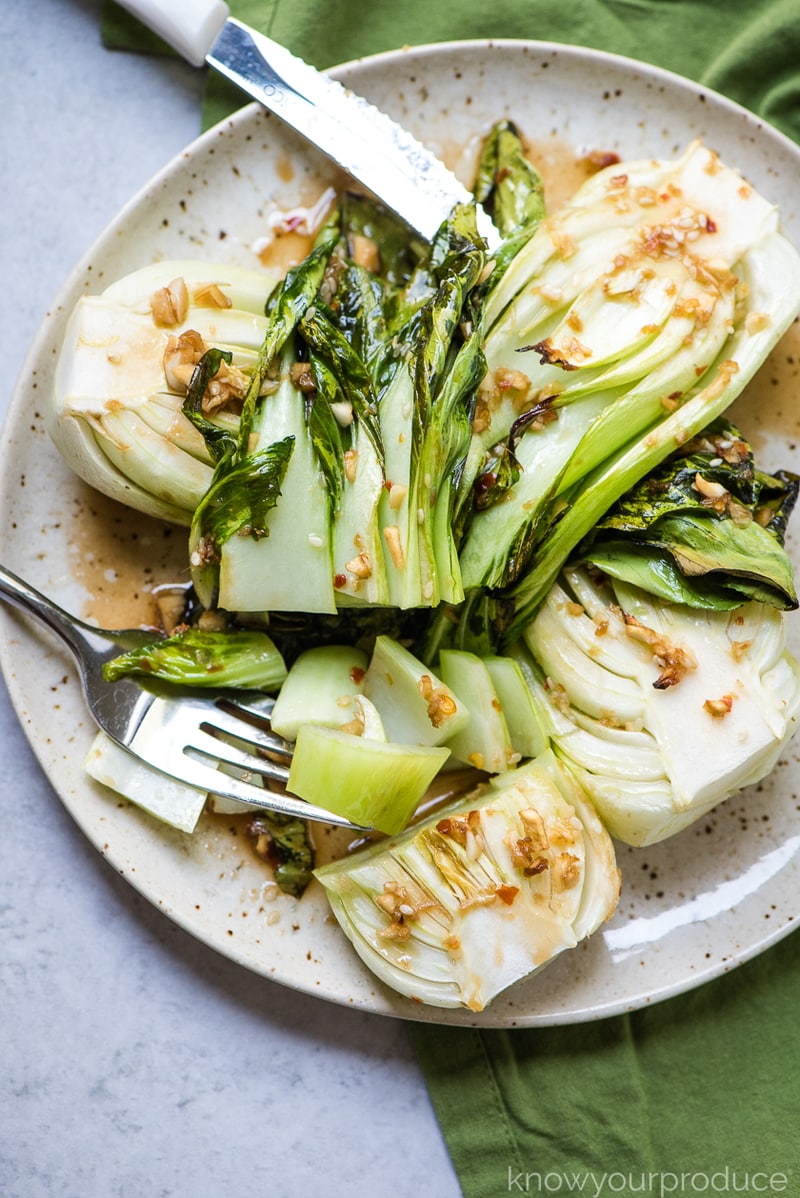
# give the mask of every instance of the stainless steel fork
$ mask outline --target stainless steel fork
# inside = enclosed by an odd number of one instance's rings
[[[153,641],[157,634],[140,629],[108,630],[95,628],[71,615],[0,564],[0,598],[43,623],[69,648],[79,669],[84,696],[94,721],[112,740],[155,770],[201,790],[265,810],[364,831],[363,827],[279,790],[268,789],[270,783],[287,784],[293,746],[271,731],[269,717],[275,700],[259,692],[215,691],[172,687],[149,680],[144,684],[128,677],[109,683],[103,676],[103,664],[119,652]]]

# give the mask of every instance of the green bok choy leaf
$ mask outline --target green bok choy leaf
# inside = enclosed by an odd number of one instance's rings
[[[791,562],[782,544],[786,523],[796,501],[800,479],[785,471],[771,477],[755,468],[752,451],[738,430],[721,419],[689,442],[632,489],[598,522],[588,539],[575,553],[614,577],[629,582],[668,601],[728,611],[754,598],[787,611],[798,607]]]
[[[277,690],[286,678],[287,672],[283,657],[269,636],[258,630],[238,629],[212,631],[194,627],[184,627],[167,638],[155,640],[150,644],[128,651],[106,662],[103,668],[104,679],[111,682],[126,676],[136,675],[191,687],[234,688],[270,691]]]

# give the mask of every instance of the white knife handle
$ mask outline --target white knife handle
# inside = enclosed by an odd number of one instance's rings
[[[229,6],[222,0],[117,0],[120,4],[165,41],[191,64],[198,67],[202,66],[229,15]]]

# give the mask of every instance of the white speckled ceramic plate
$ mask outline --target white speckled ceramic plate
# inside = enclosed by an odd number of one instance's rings
[[[759,952],[788,932],[800,907],[800,822],[797,817],[798,759],[791,751],[765,784],[730,801],[690,830],[655,849],[619,851],[625,886],[617,915],[597,936],[479,1014],[424,1009],[383,989],[360,964],[330,917],[320,889],[312,887],[299,902],[279,894],[231,821],[208,817],[193,837],[171,831],[90,781],[81,767],[93,734],[70,662],[38,631],[3,611],[2,662],[19,718],[58,795],[91,841],[134,886],[195,936],[254,971],[324,999],[387,1015],[484,1026],[534,1025],[585,1020],[631,1009],[696,986]],[[198,140],[130,203],[72,274],[32,348],[6,424],[2,449],[0,523],[4,562],[71,609],[111,625],[146,616],[147,593],[155,582],[172,579],[182,563],[183,535],[99,498],[67,472],[45,434],[42,414],[66,317],[77,297],[158,258],[201,257],[253,265],[269,212],[314,199],[331,176],[325,162],[253,105]],[[800,244],[800,151],[740,108],[673,76],[615,56],[545,43],[455,43],[405,51],[347,65],[339,76],[406,124],[469,179],[478,137],[506,114],[519,123],[547,177],[551,205],[582,179],[577,161],[590,150],[613,151],[624,157],[673,155],[699,135],[781,208],[785,231]],[[798,467],[791,390],[797,387],[800,341],[796,325],[737,408],[737,419],[754,442],[766,468]],[[788,621],[797,646],[800,616]]]

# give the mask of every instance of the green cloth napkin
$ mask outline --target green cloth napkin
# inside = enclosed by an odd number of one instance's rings
[[[401,0],[397,3],[364,3],[359,0],[232,0],[231,12],[320,68],[400,46],[477,38],[524,38],[579,44],[630,56],[681,73],[737,100],[800,142],[800,3],[796,0],[492,0]],[[103,23],[104,40],[110,46],[154,52],[164,46],[124,11],[107,2]],[[214,74],[209,78],[203,117],[206,126],[242,105],[241,93]]]
[[[410,1025],[421,1065],[465,1198],[491,1198],[508,1194],[659,1195],[800,1193],[800,1037],[796,1004],[800,991],[800,938],[795,935],[733,972],[687,994],[625,1016],[560,1028],[489,1031]],[[365,4],[352,0],[235,0],[232,12],[320,67],[402,45],[470,38],[528,38],[581,44],[631,56],[682,73],[742,103],[800,142],[800,5],[797,0],[493,0],[405,0],[397,5]],[[108,5],[103,28],[106,44],[149,51],[164,49],[123,12]],[[242,103],[241,95],[213,75],[208,81],[202,121],[208,125]]]

